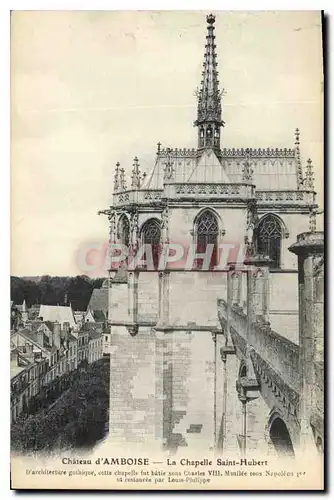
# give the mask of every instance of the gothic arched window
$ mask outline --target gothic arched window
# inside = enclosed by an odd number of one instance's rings
[[[124,214],[120,217],[118,224],[117,231],[117,237],[120,242],[126,246],[129,246],[130,238],[130,226],[128,217]]]
[[[276,268],[280,268],[281,245],[282,233],[282,226],[278,218],[270,214],[263,217],[260,221],[256,229],[255,235],[256,239],[256,247],[258,253],[268,255],[272,261],[269,267]]]
[[[201,213],[196,222],[196,236],[197,240],[196,251],[198,253],[206,253],[207,245],[209,244],[213,245],[213,250],[210,263],[210,268],[216,265],[218,260],[218,234],[219,232],[217,219],[211,210],[206,210]],[[198,259],[197,263],[197,267],[202,267],[203,260]]]
[[[141,233],[142,233],[142,244],[147,245],[151,245],[152,251],[153,261],[155,270],[158,266],[160,251],[161,228],[160,223],[157,219],[148,219],[143,226]]]

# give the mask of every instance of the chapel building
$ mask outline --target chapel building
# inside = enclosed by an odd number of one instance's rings
[[[112,205],[101,213],[108,215],[110,226],[110,243],[122,243],[128,248],[130,256],[117,270],[111,266],[109,282],[109,311],[111,371],[110,438],[118,443],[155,443],[171,449],[181,446],[215,447],[216,423],[213,417],[217,403],[217,347],[213,339],[220,327],[217,315],[217,299],[226,298],[227,272],[215,271],[221,256],[220,245],[228,244],[249,250],[268,257],[269,265],[269,295],[267,303],[267,319],[278,332],[294,342],[298,342],[298,276],[297,261],[288,249],[295,242],[297,234],[308,231],[314,222],[316,208],[312,160],[303,163],[301,155],[299,130],[291,131],[291,144],[283,145],[281,149],[247,147],[235,149],[224,144],[223,93],[220,89],[215,34],[215,16],[208,15],[202,77],[197,97],[197,114],[194,125],[197,129],[197,141],[192,149],[163,147],[159,142],[150,174],[141,173],[138,159],[134,158],[131,181],[126,181],[124,168],[116,164]],[[209,243],[213,248],[208,269],[203,269],[203,260],[197,257],[191,269],[187,268],[185,259],[164,268],[158,268],[162,247],[169,243],[181,244],[186,249],[195,248],[197,254],[203,253]],[[145,243],[152,246],[153,271],[145,262],[139,263],[131,259]],[[245,308],[247,291],[245,280],[239,280],[237,294],[240,307]],[[231,250],[228,261],[235,259],[237,253]]]

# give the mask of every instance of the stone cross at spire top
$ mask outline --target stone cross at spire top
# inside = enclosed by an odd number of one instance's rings
[[[224,124],[222,117],[221,97],[222,93],[219,90],[219,86],[217,66],[218,66],[217,60],[214,30],[215,17],[211,14],[207,16],[207,32],[201,85],[200,88],[196,93],[198,99],[197,118],[194,125],[198,127],[198,149],[209,148],[220,149],[220,129]]]

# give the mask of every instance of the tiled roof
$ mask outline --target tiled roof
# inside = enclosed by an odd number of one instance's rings
[[[89,334],[89,339],[92,340],[96,339],[102,336],[102,332],[100,331],[90,331]]]
[[[93,314],[95,321],[100,322],[104,322],[106,320],[106,316],[104,312],[99,310],[95,310],[93,313]]]
[[[53,323],[50,321],[44,321],[43,323],[48,327],[51,332],[53,332],[54,328],[54,323]]]
[[[88,308],[89,309],[93,311],[102,311],[106,314],[107,314],[108,308],[108,288],[101,288],[99,289],[94,289],[89,303]]]
[[[11,360],[10,367],[10,376],[11,380],[13,378],[23,371],[27,367],[19,366],[17,365],[17,361],[15,360]]]
[[[17,333],[27,339],[34,343],[34,344],[40,348],[46,350],[44,351],[52,352],[56,351],[56,347],[54,346],[49,345],[46,341],[46,335],[44,335],[44,342],[42,347],[38,340],[37,331],[31,331],[27,329],[23,329],[18,332]]]
[[[43,318],[43,322],[48,321],[53,322],[57,321],[62,324],[65,322],[69,323],[71,327],[75,327],[76,325],[71,306],[62,306],[40,305],[39,317]]]
[[[68,340],[69,342],[73,342],[78,340],[76,337],[69,333],[68,336]]]

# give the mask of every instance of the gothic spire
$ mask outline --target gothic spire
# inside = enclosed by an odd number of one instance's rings
[[[198,99],[197,118],[194,125],[198,127],[198,149],[210,147],[220,150],[220,127],[225,125],[222,119],[221,94],[219,90],[219,86],[217,66],[218,66],[217,60],[214,30],[215,17],[211,13],[207,18],[207,32],[201,85],[200,88],[196,93]]]

